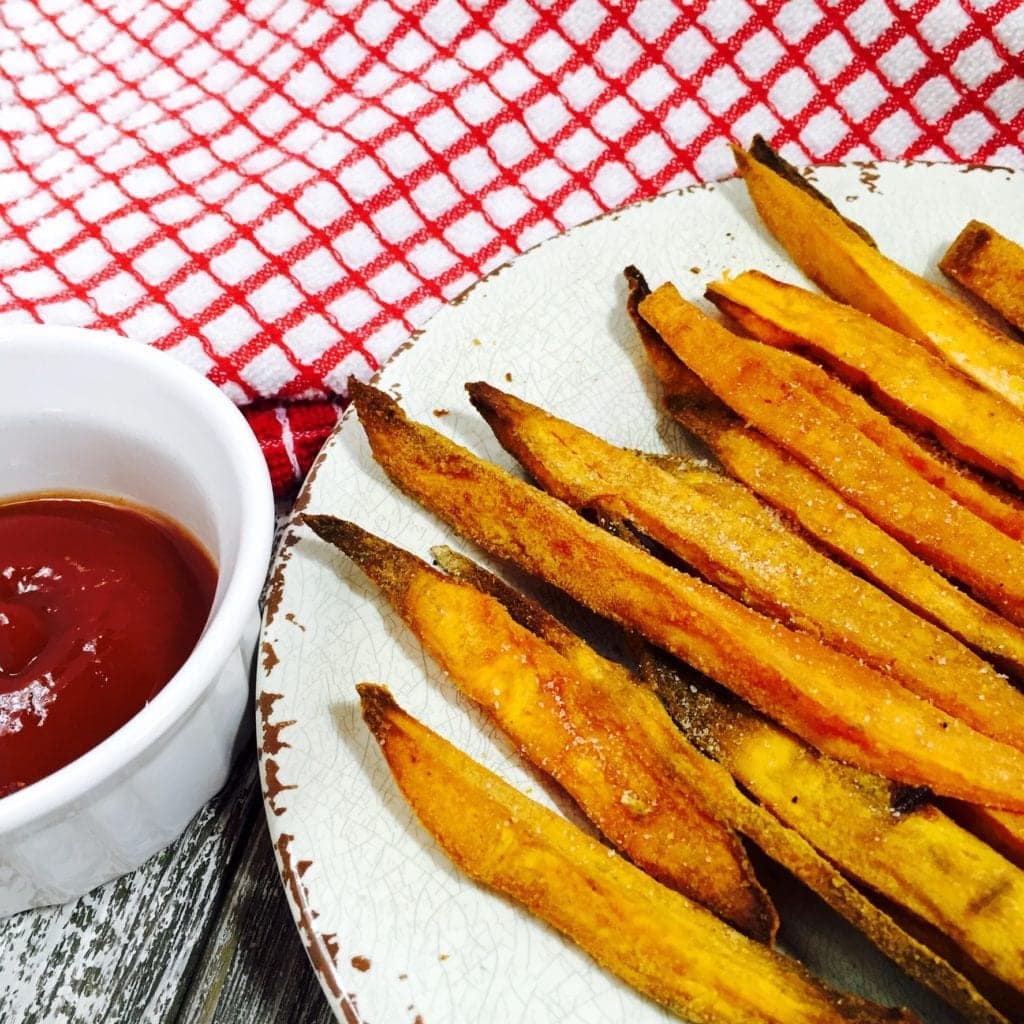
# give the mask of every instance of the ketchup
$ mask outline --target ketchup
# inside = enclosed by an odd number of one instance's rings
[[[218,572],[207,552],[180,527],[150,511],[123,503],[85,497],[39,496],[0,503],[0,798],[40,779],[74,760],[117,730],[153,698],[183,664],[200,637],[212,605]]]

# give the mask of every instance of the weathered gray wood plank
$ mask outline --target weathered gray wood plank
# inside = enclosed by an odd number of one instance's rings
[[[248,834],[256,827],[265,828],[255,778],[254,753],[247,750],[222,793],[207,804],[178,841],[132,874],[114,881],[65,906],[26,912],[0,923],[0,1022],[14,1024],[161,1022],[168,1020],[181,999],[221,910]]]
[[[176,1020],[182,1024],[235,1024],[242,1021],[258,1021],[262,1024],[328,1024],[334,1019],[310,966],[284,896],[266,827],[262,820],[250,831],[240,867],[236,872],[228,896]]]

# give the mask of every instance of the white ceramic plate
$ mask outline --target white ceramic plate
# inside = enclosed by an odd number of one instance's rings
[[[357,570],[303,528],[291,527],[285,533],[269,595],[258,684],[260,758],[270,826],[286,890],[303,940],[338,1020],[438,1024],[659,1021],[668,1015],[593,964],[586,955],[509,902],[461,877],[413,818],[359,716],[354,686],[362,680],[384,681],[408,710],[518,787],[553,807],[551,798],[483,718],[455,692]],[[634,262],[654,286],[669,278],[692,300],[722,271],[755,267],[796,283],[803,280],[761,228],[739,181],[732,181],[663,196],[609,215],[548,241],[492,275],[445,309],[379,374],[378,385],[397,395],[408,412],[503,466],[513,466],[465,398],[464,382],[484,379],[584,426],[619,445],[669,451],[683,439],[658,408],[658,391],[624,309],[623,266]],[[936,260],[971,216],[1000,225],[1019,202],[1020,179],[1010,171],[915,164],[818,168],[813,177],[843,211],[869,229],[887,254],[934,279]],[[481,556],[391,487],[373,462],[356,418],[348,415],[324,448],[297,507],[346,517],[428,559],[430,545],[445,543]],[[791,893],[781,900],[785,940],[818,972],[881,1001],[911,1003],[931,1022],[953,1022],[957,1018],[915,987],[820,907]]]

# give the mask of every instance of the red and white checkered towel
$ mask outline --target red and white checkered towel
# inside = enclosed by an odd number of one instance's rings
[[[286,0],[0,0],[0,319],[97,326],[168,350],[213,380],[242,406],[262,443],[279,493],[295,485],[336,419],[349,373],[365,378],[444,302],[512,255],[602,211],[683,184],[733,173],[727,142],[763,134],[795,162],[907,157],[1024,166],[1024,7],[1009,0],[770,0],[625,0],[338,0],[330,4]]]

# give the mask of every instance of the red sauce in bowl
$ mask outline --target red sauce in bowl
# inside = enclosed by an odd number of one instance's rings
[[[218,572],[206,551],[185,530],[146,509],[102,499],[47,496],[0,502],[0,798],[58,770],[105,739],[136,714],[177,672],[199,639],[212,606]]]

